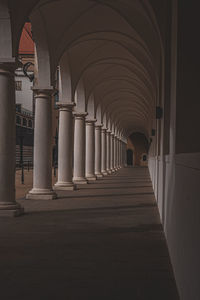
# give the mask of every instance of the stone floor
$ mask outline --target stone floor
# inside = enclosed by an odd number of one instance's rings
[[[51,299],[58,300],[142,300],[178,300],[178,296],[164,236],[147,169],[143,168],[128,168],[119,170],[115,175],[109,176],[84,186],[80,186],[78,190],[73,192],[60,192],[58,200],[46,201],[34,201],[22,199],[18,201],[25,207],[25,215],[18,218],[0,218],[0,300],[47,300]]]

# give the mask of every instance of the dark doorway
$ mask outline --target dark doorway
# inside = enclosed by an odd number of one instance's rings
[[[133,151],[130,149],[128,149],[127,152],[127,165],[132,166],[133,166]]]

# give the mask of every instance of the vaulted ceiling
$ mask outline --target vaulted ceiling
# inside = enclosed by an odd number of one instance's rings
[[[41,65],[46,66],[44,57],[48,57],[51,82],[55,74],[56,67],[62,62],[70,74],[70,89],[73,96],[80,80],[84,83],[86,103],[91,95],[94,95],[96,109],[101,103],[102,112],[107,114],[111,121],[118,125],[125,136],[129,136],[132,132],[139,131],[149,137],[155,118],[155,107],[161,95],[163,64],[163,43],[157,16],[149,1],[140,0],[59,0],[21,1],[10,1],[10,6],[13,17],[13,26],[16,36],[13,41],[13,48],[17,47],[19,28],[29,13],[33,28],[33,33],[38,51],[42,53]],[[15,3],[21,2],[21,10]]]

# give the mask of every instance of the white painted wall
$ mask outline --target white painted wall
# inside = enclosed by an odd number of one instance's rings
[[[167,240],[172,263],[180,295],[181,300],[200,300],[200,238],[199,234],[200,222],[200,153],[189,153],[187,154],[178,154],[174,156],[164,156],[163,159],[152,157],[149,158],[149,169],[155,191],[158,184],[158,192],[157,201]],[[157,175],[156,177],[156,161],[158,166]]]
[[[22,81],[22,89],[21,91],[17,91],[16,89],[16,104],[21,104],[23,108],[32,112],[33,108],[33,93],[31,89],[31,88],[33,85],[33,84],[24,74],[22,70],[23,69],[17,69],[15,73],[16,74],[15,79],[17,81]]]

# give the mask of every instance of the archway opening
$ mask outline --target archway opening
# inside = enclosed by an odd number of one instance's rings
[[[133,166],[133,151],[131,149],[127,149],[127,165],[129,166]]]

